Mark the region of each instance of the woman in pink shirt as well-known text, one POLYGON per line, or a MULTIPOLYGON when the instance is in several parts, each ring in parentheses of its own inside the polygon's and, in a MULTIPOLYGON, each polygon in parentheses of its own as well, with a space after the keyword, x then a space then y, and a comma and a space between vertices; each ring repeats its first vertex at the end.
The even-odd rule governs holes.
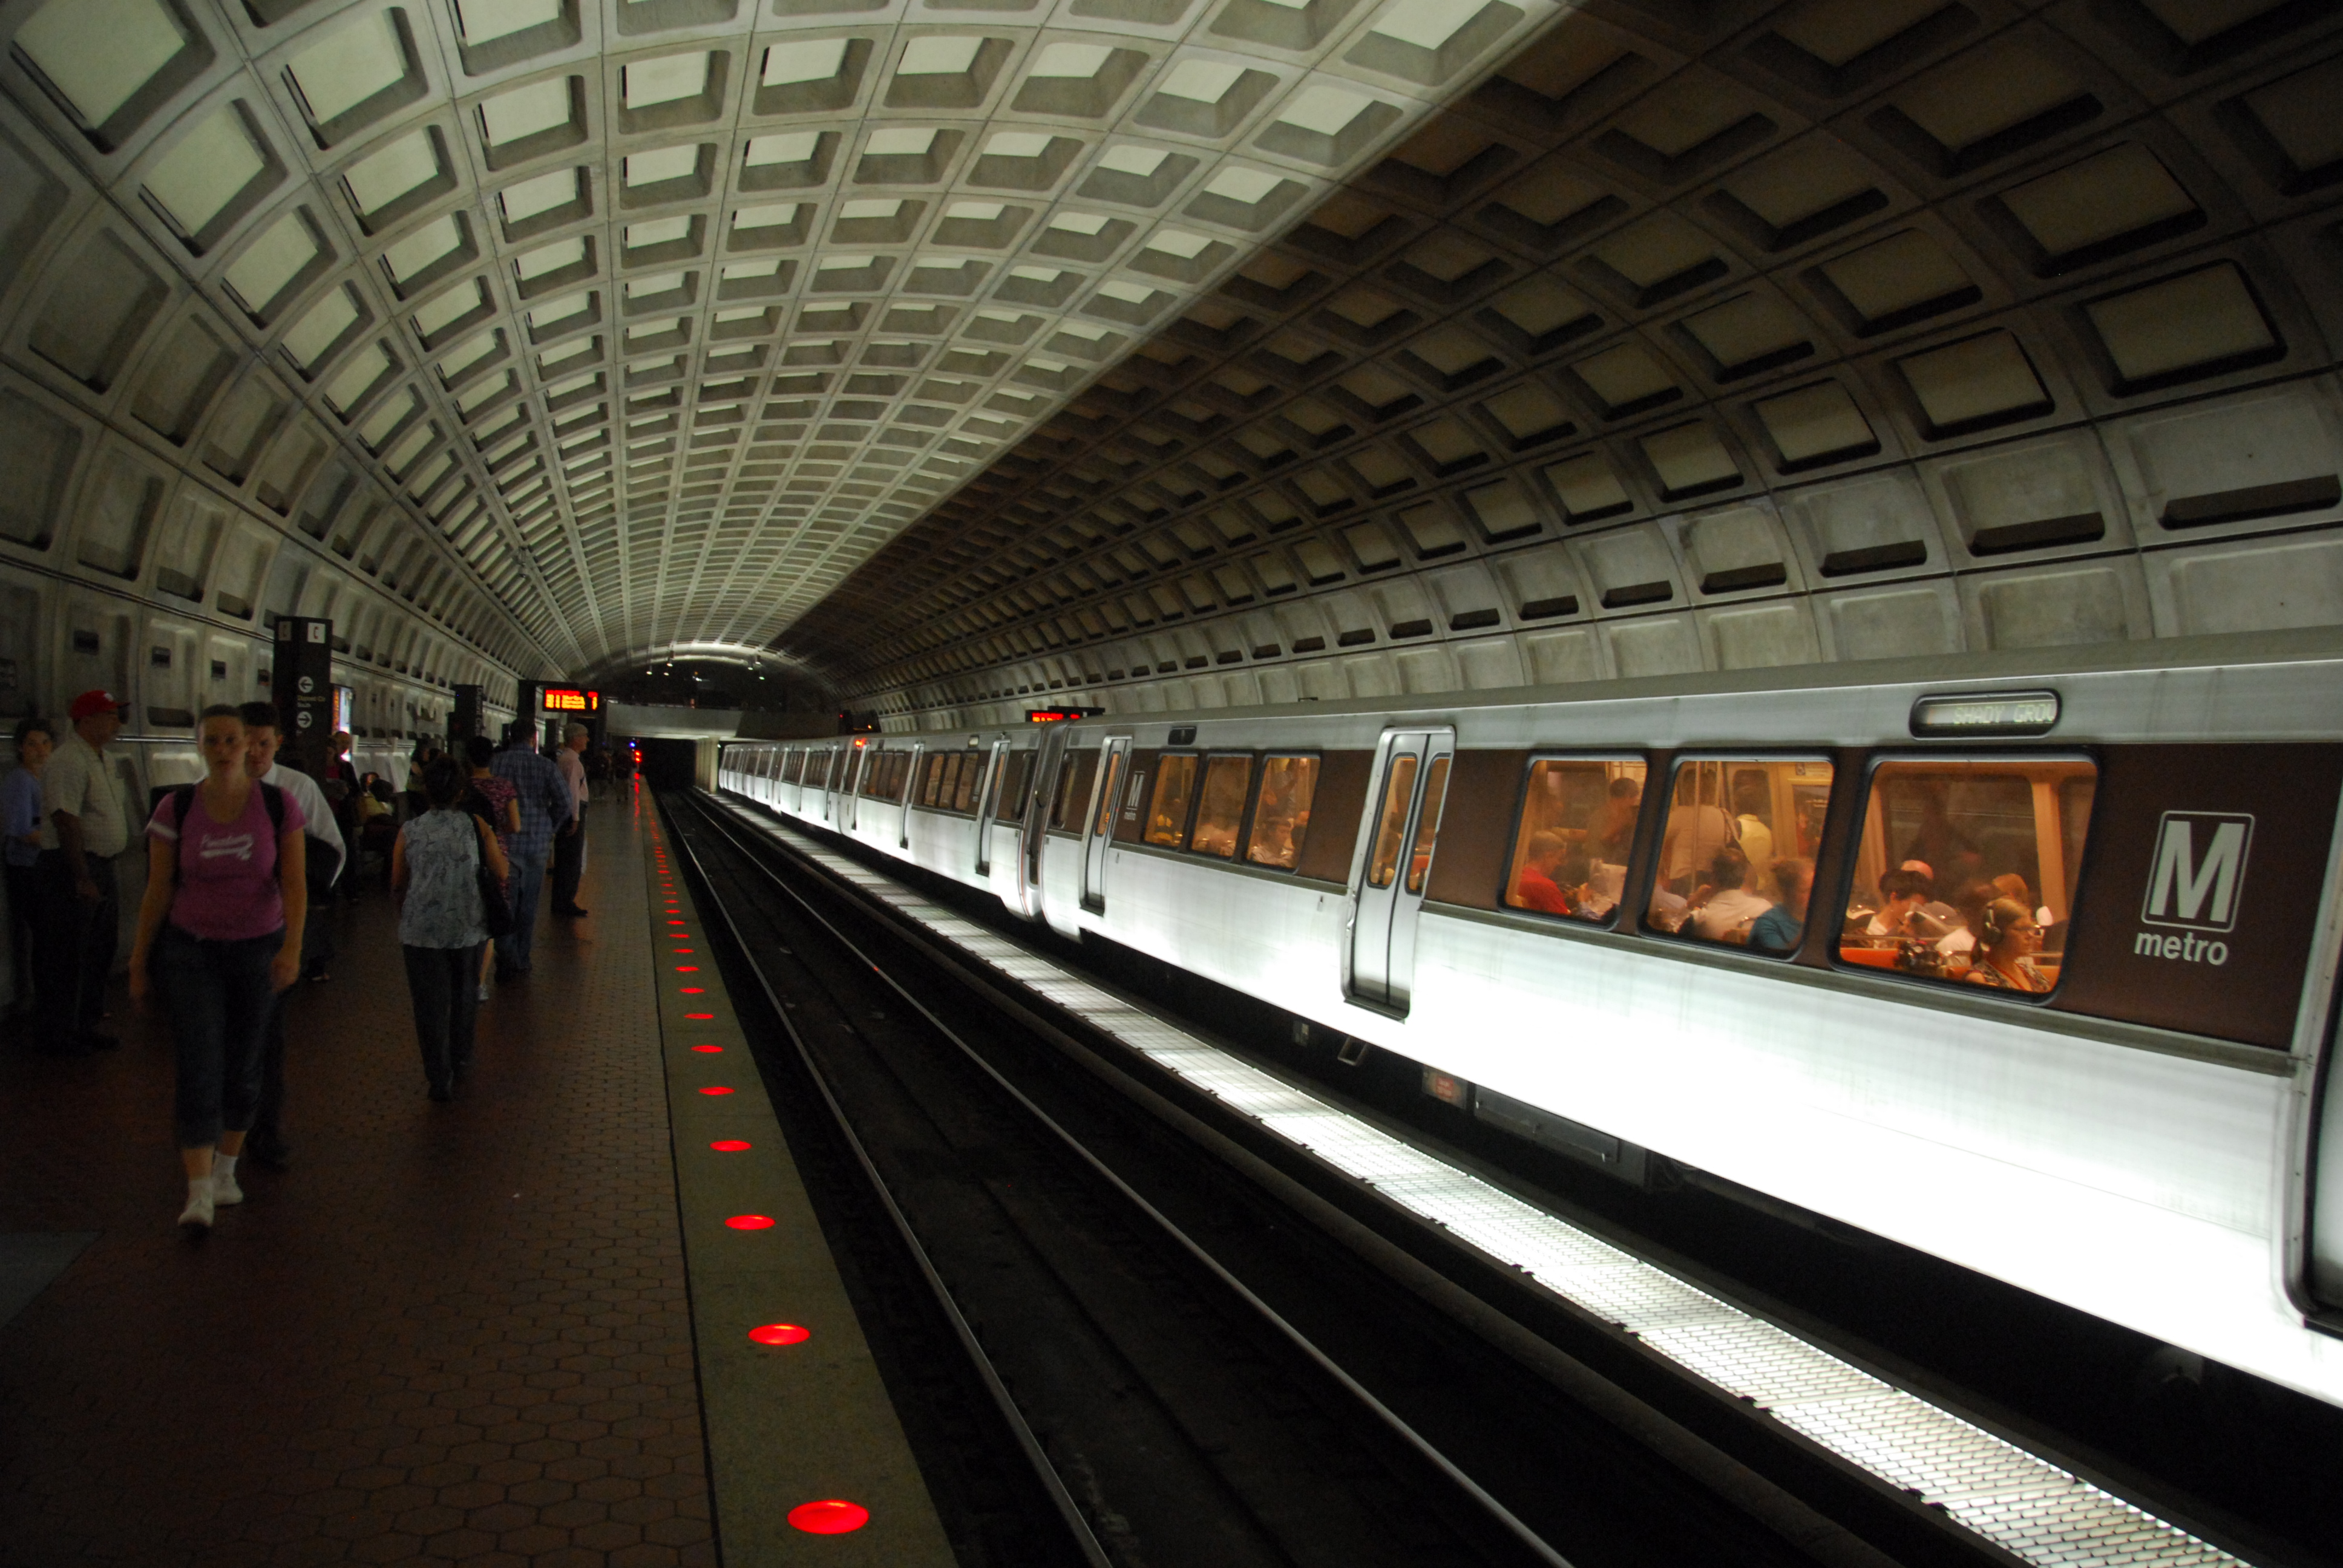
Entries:
POLYGON ((160 985, 175 1034, 176 1055, 176 1127, 189 1189, 180 1224, 207 1229, 218 1206, 242 1201, 234 1170, 258 1102, 263 1040, 275 993, 290 988, 297 977, 306 906, 304 816, 291 795, 247 776, 246 730, 236 708, 216 704, 203 713, 199 737, 208 772, 199 784, 181 787, 159 801, 148 826, 149 873, 129 970, 133 999, 143 1005, 151 983, 160 985))

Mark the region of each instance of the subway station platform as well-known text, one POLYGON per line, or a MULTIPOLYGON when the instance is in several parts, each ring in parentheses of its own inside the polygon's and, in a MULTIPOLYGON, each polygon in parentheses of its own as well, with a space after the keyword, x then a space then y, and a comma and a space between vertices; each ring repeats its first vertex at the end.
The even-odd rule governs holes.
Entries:
POLYGON ((389 899, 378 878, 331 913, 340 950, 330 980, 291 995, 287 1171, 242 1167, 246 1201, 192 1240, 173 1222, 185 1190, 170 1139, 171 1053, 164 1020, 134 1012, 119 980, 111 1010, 121 1049, 78 1060, 40 1058, 11 1040, 0 1072, 0 1563, 232 1564, 458 1562, 481 1564, 948 1563, 951 1555, 796 1176, 686 895, 669 876, 649 791, 614 787, 591 809, 584 920, 542 918, 532 975, 500 987, 482 1010, 476 1067, 452 1106, 427 1100, 389 899), (808 1331, 793 1343, 765 1344, 750 1332, 781 1322, 808 1331))

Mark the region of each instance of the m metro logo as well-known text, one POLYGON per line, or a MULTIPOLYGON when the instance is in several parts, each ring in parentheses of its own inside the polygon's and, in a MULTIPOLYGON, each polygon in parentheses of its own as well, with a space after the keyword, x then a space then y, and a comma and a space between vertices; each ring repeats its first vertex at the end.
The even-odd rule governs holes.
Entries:
POLYGON ((2234 928, 2240 905, 2255 818, 2247 814, 2171 811, 2160 818, 2157 846, 2141 912, 2144 924, 2209 932, 2227 932, 2234 928))

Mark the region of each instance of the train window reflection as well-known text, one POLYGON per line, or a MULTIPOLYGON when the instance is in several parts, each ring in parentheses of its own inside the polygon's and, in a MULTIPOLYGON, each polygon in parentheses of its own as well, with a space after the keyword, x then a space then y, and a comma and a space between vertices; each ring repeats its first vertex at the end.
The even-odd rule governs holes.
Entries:
POLYGON ((1320 762, 1316 757, 1272 757, 1264 759, 1246 853, 1248 862, 1289 870, 1296 866, 1308 823, 1320 762))
POLYGON ((1069 752, 1062 761, 1051 810, 1050 824, 1051 828, 1072 831, 1078 830, 1097 767, 1099 753, 1093 749, 1069 752))
POLYGON ((1217 756, 1206 760, 1197 818, 1190 847, 1197 852, 1224 859, 1233 859, 1248 792, 1252 764, 1251 756, 1217 756))
POLYGON ((999 783, 995 786, 993 813, 995 819, 1005 822, 1021 822, 1025 814, 1027 785, 1034 758, 1032 750, 1020 749, 1010 752, 1003 760, 999 783))
POLYGON ((1390 766, 1369 867, 1369 885, 1377 888, 1388 887, 1394 878, 1408 811, 1420 759, 1412 754, 1396 758, 1390 766))
POLYGON ((950 809, 960 813, 971 813, 974 809, 974 798, 982 778, 986 758, 982 752, 970 751, 960 753, 959 772, 955 782, 950 809))
POLYGON ((928 758, 920 790, 920 806, 932 808, 937 804, 946 763, 951 759, 950 754, 939 753, 928 758))
POLYGON ((1424 795, 1410 858, 1406 891, 1419 895, 1423 889, 1444 802, 1444 791, 1452 759, 1445 755, 1433 759, 1427 771, 1424 795))
POLYGON ((1616 910, 1639 816, 1646 767, 1637 759, 1549 759, 1532 763, 1504 900, 1510 907, 1592 921, 1608 921, 1616 910))
POLYGON ((1192 798, 1200 759, 1193 754, 1166 754, 1160 758, 1143 836, 1146 843, 1175 849, 1181 847, 1185 836, 1190 804, 1192 798))
POLYGON ((2096 789, 2096 766, 2084 759, 2044 758, 1956 762, 1935 759, 1883 762, 1875 771, 1859 838, 1839 953, 1845 961, 1933 980, 2039 995, 2055 988, 2096 789))
POLYGON ((1702 758, 1679 763, 1671 790, 1646 926, 1652 930, 1778 954, 1795 950, 1805 931, 1814 861, 1827 814, 1834 767, 1822 758, 1702 758))
POLYGON ((800 781, 802 760, 802 753, 793 748, 785 754, 781 777, 783 782, 793 785, 800 781))

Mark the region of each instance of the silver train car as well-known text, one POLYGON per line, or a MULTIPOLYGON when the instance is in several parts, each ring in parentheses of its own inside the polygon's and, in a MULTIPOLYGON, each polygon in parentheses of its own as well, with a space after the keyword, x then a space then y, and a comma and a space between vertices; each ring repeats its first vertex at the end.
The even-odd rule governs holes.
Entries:
POLYGON ((1074 723, 727 746, 721 788, 976 889, 1063 933, 1130 946, 1423 1065, 1430 1091, 1633 1177, 1649 1152, 1943 1258, 2334 1404, 2343 1404, 2343 1092, 2331 1087, 2343 792, 2343 638, 2318 632, 1964 661, 1955 679, 1933 661, 1619 682, 1493 694, 1088 719, 1074 723))

